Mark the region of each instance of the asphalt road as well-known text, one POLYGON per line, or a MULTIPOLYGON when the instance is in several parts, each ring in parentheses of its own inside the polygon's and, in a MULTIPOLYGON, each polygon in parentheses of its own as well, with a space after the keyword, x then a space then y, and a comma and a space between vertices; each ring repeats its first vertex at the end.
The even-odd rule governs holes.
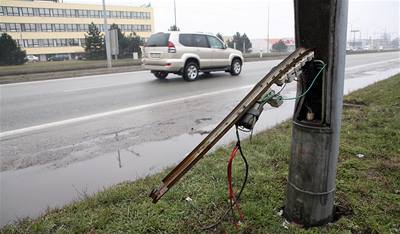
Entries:
MULTIPOLYGON (((60 160, 70 155, 64 152, 89 150, 95 146, 94 151, 107 152, 110 148, 106 138, 112 138, 115 133, 119 133, 131 139, 127 145, 163 139, 189 132, 191 129, 216 123, 230 110, 226 107, 233 106, 242 96, 245 91, 254 84, 274 66, 279 60, 246 63, 241 76, 233 77, 226 73, 215 73, 208 77, 201 77, 197 82, 186 82, 178 76, 172 75, 165 81, 156 80, 148 71, 103 75, 70 79, 43 81, 0 86, 1 98, 1 119, 0 126, 2 170, 18 168, 60 160)), ((370 70, 391 63, 400 56, 399 52, 388 53, 351 55, 347 56, 347 68, 351 70, 360 67, 365 67, 370 70)))
MULTIPOLYGON (((192 82, 187 82, 175 75, 170 75, 166 81, 157 80, 147 71, 100 75, 95 76, 4 85, 0 85, 0 128, 0 134, 1 226, 18 216, 36 215, 46 208, 64 204, 79 196, 79 191, 93 192, 110 185, 126 180, 131 180, 152 173, 178 162, 194 146, 237 104, 250 88, 274 66, 281 61, 247 62, 240 77, 231 77, 228 73, 219 72, 192 82)), ((400 72, 400 52, 389 52, 385 53, 350 55, 346 56, 346 92, 359 88, 378 80, 400 72)), ((267 108, 257 126, 257 132, 291 117, 293 102, 288 102, 278 109, 267 108)), ((295 95, 296 84, 293 82, 284 89, 283 95, 290 97, 295 95)), ((227 142, 233 139, 226 137, 222 142, 227 142)))

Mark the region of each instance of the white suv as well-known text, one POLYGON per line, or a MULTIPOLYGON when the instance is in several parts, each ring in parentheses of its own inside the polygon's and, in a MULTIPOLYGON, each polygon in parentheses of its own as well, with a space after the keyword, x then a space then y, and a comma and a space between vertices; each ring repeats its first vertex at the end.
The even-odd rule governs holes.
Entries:
POLYGON ((185 80, 190 81, 196 80, 199 76, 199 72, 208 73, 215 71, 223 71, 230 72, 231 75, 236 76, 240 74, 244 60, 241 52, 227 47, 220 39, 213 35, 201 33, 193 33, 171 32, 165 33, 161 32, 152 35, 148 40, 144 48, 143 65, 145 69, 149 69, 158 79, 165 79, 169 73, 182 75, 185 80))

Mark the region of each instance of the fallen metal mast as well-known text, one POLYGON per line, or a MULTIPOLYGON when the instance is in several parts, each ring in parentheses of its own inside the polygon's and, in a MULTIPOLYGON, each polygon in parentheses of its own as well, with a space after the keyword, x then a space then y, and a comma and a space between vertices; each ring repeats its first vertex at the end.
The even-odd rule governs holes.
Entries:
POLYGON ((185 158, 164 178, 158 188, 153 190, 150 195, 154 203, 155 203, 184 175, 223 137, 228 130, 232 128, 243 115, 270 89, 273 84, 281 85, 285 82, 290 82, 303 71, 301 70, 305 63, 313 59, 314 53, 311 49, 298 48, 290 55, 274 68, 263 78, 258 82, 255 86, 231 112, 225 118, 217 127, 212 130, 208 136, 185 158))

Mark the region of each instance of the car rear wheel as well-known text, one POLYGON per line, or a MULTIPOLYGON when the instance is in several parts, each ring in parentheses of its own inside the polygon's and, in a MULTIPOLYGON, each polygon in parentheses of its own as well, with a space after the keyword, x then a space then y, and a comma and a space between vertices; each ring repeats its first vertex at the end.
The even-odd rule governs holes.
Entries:
POLYGON ((194 62, 188 62, 185 67, 184 70, 183 74, 183 78, 187 81, 193 81, 197 79, 199 75, 199 66, 194 62))
POLYGON ((155 77, 162 80, 166 78, 168 76, 168 72, 160 71, 154 71, 153 73, 155 77))
POLYGON ((231 64, 230 74, 233 76, 237 76, 241 73, 242 67, 242 63, 240 59, 234 59, 231 64))

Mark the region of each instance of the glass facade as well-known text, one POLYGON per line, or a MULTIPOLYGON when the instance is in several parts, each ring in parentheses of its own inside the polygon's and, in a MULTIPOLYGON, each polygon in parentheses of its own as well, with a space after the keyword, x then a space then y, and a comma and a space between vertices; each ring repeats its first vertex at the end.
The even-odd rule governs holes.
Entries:
POLYGON ((85 42, 85 39, 81 38, 72 38, 67 39, 20 39, 16 40, 19 46, 27 48, 48 47, 58 47, 79 46, 84 46, 85 42))
MULTIPOLYGON (((0 23, 0 28, 2 32, 87 32, 89 25, 85 24, 26 24, 4 23, 0 23)), ((122 32, 151 32, 151 25, 124 24, 119 24, 118 26, 122 32)), ((99 30, 103 31, 103 24, 99 24, 95 26, 97 26, 99 30)))
MULTIPOLYGON (((103 12, 100 10, 92 10, 70 9, 46 8, 38 8, 16 7, 0 6, 0 15, 11 16, 30 16, 49 17, 84 18, 102 18, 103 12)), ((142 12, 120 11, 107 11, 107 15, 109 18, 130 19, 151 19, 151 14, 148 12, 142 12)))

